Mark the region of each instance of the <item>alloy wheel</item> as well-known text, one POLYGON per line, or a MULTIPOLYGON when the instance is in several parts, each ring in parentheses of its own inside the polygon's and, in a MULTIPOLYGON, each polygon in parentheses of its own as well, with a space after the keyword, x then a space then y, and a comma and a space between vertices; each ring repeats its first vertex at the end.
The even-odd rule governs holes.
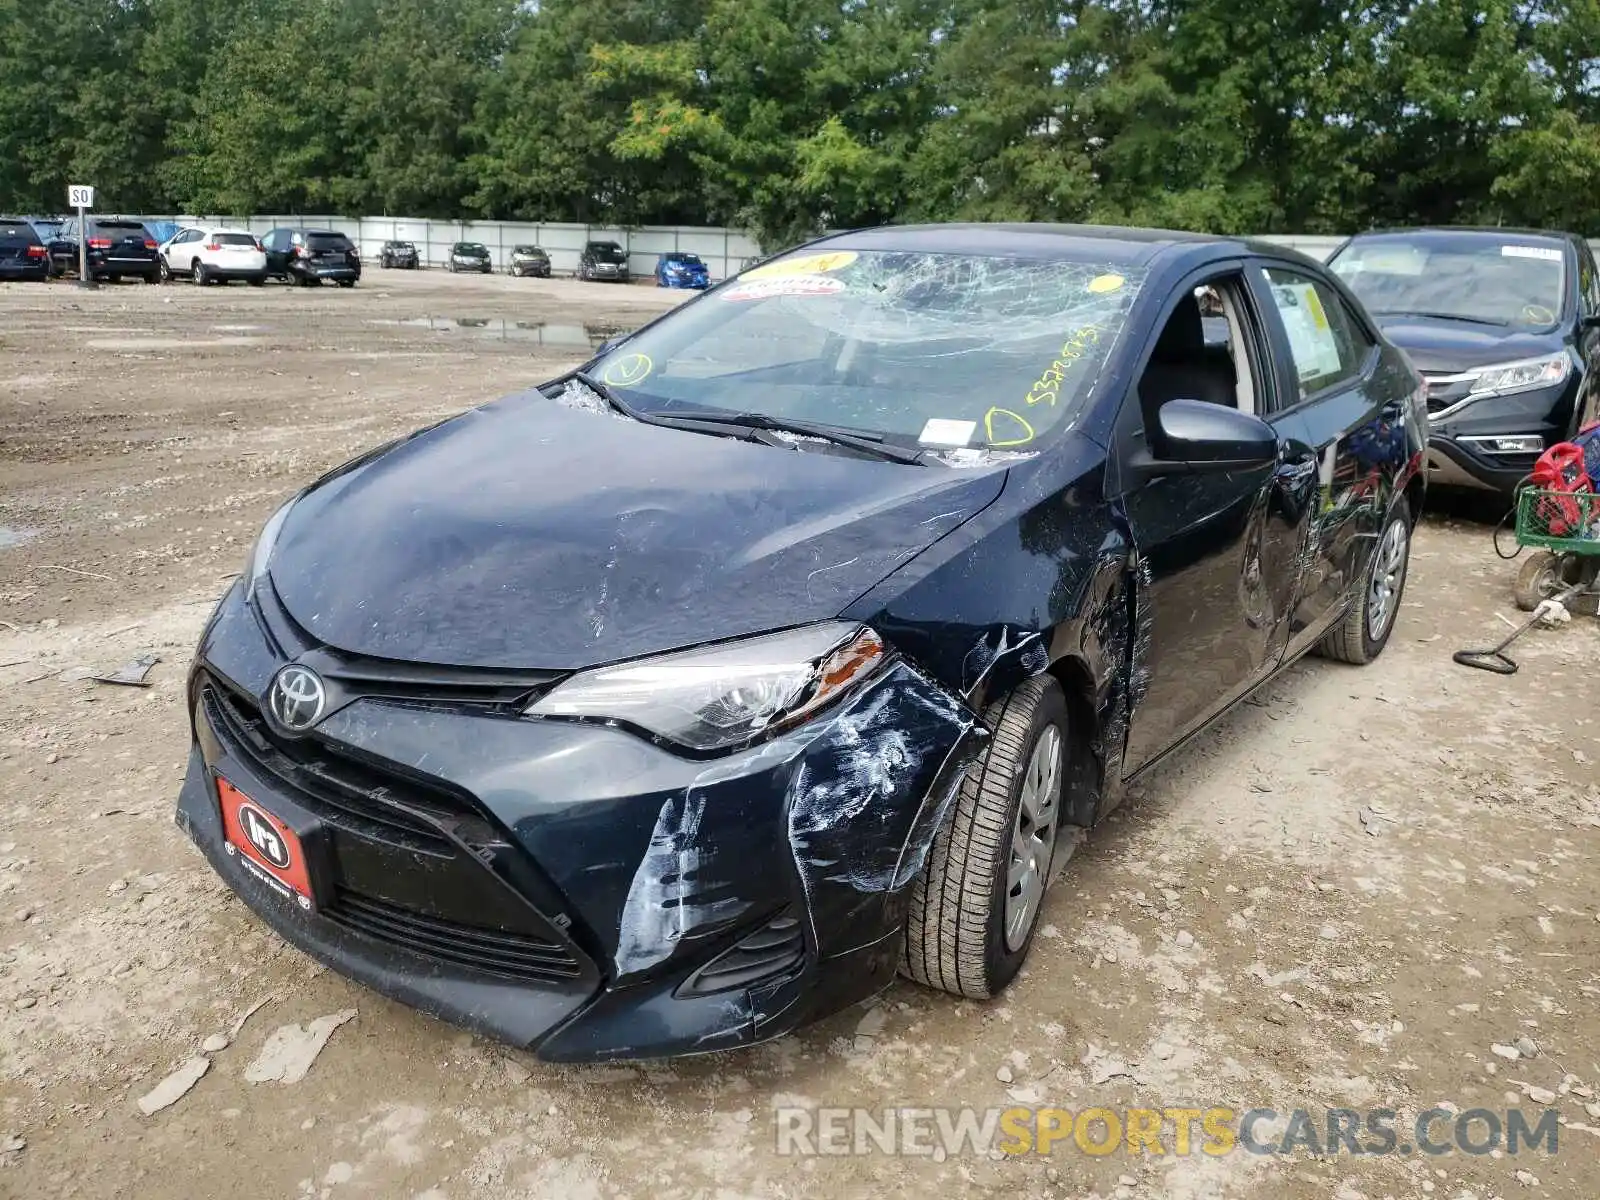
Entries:
POLYGON ((1395 518, 1390 523, 1374 553, 1370 574, 1367 616, 1368 635, 1374 642, 1382 639, 1397 615, 1400 591, 1404 581, 1409 541, 1409 535, 1404 521, 1395 518))
POLYGON ((1046 885, 1056 827, 1063 744, 1059 729, 1053 724, 1042 729, 1025 768, 1008 855, 1004 924, 1004 933, 1007 950, 1016 951, 1028 938, 1046 885))

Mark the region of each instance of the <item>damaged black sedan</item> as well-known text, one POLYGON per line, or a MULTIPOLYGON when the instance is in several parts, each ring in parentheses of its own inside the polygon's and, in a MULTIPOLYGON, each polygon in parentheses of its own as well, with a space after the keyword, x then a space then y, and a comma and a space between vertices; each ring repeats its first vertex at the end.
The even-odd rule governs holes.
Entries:
POLYGON ((189 685, 194 741, 176 818, 224 878, 282 937, 355 979, 431 1013, 563 1061, 674 1055, 743 1046, 782 1034, 881 990, 897 973, 965 997, 1004 989, 1028 954, 1047 884, 1126 782, 1306 651, 1367 663, 1384 649, 1402 600, 1426 434, 1421 379, 1321 265, 1272 245, 1152 232, 1045 226, 940 226, 839 234, 757 266, 626 337, 568 376, 445 421, 334 470, 278 510, 204 633, 189 685))

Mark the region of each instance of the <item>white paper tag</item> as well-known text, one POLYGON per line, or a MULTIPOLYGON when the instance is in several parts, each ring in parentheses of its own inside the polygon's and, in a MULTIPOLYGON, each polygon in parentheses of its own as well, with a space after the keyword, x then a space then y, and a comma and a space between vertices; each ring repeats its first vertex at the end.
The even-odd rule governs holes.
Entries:
POLYGON ((1544 247, 1509 245, 1502 245, 1500 250, 1501 256, 1536 259, 1559 262, 1563 259, 1562 250, 1544 247))
POLYGON ((927 421, 919 437, 919 442, 924 445, 958 447, 964 447, 969 445, 977 427, 977 421, 932 418, 927 421))

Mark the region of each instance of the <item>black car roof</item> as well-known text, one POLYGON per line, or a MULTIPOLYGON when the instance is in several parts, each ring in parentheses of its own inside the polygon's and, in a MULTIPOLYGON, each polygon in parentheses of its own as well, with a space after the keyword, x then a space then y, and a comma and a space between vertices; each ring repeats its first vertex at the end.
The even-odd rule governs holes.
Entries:
POLYGON ((1015 253, 1033 257, 1116 263, 1129 266, 1145 266, 1168 252, 1181 248, 1214 247, 1219 257, 1229 252, 1261 254, 1297 258, 1301 255, 1283 246, 1253 238, 1219 236, 1185 231, 1092 225, 1033 223, 954 223, 931 225, 883 226, 834 234, 808 244, 808 248, 832 246, 862 250, 938 252, 989 255, 1015 253))

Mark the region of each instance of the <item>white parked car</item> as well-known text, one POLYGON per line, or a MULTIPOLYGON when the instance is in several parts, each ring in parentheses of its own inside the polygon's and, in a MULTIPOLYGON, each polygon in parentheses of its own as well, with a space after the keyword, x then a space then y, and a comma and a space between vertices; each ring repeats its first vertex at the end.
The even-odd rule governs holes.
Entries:
POLYGON ((160 272, 164 282, 184 274, 200 285, 242 279, 254 286, 262 286, 267 276, 267 261, 265 252, 256 236, 245 230, 205 226, 189 226, 183 228, 159 248, 160 272))

